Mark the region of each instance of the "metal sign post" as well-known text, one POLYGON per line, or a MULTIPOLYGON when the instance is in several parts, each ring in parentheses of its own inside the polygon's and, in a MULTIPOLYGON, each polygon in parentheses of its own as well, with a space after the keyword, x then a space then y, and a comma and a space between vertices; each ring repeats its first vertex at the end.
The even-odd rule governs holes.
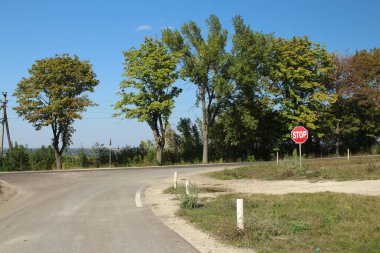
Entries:
POLYGON ((303 144, 299 143, 299 148, 300 162, 300 169, 302 169, 302 158, 301 145, 303 144))
POLYGON ((296 126, 291 132, 291 137, 293 141, 297 144, 299 144, 300 165, 300 169, 302 169, 302 153, 301 146, 308 138, 308 130, 302 126, 296 126))

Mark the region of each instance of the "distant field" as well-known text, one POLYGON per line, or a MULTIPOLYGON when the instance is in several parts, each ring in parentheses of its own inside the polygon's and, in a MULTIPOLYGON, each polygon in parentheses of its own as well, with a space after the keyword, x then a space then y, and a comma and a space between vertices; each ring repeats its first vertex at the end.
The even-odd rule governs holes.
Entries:
POLYGON ((314 252, 337 252, 345 253, 350 252, 355 253, 359 252, 374 253, 380 252, 380 197, 329 193, 322 193, 302 194, 298 193, 283 195, 264 195, 260 194, 248 195, 223 195, 211 200, 207 199, 201 207, 192 209, 181 209, 178 214, 223 241, 238 247, 255 248, 260 252, 293 253, 314 252), (244 198, 244 209, 245 231, 238 231, 236 227, 236 198, 244 198))
POLYGON ((344 159, 304 159, 302 163, 302 168, 299 168, 299 160, 280 160, 278 167, 275 162, 262 163, 253 166, 234 169, 226 169, 222 171, 207 173, 208 176, 221 180, 242 179, 280 180, 339 180, 343 181, 350 180, 367 180, 380 179, 380 157, 370 157, 366 158, 352 158, 349 162, 344 159))

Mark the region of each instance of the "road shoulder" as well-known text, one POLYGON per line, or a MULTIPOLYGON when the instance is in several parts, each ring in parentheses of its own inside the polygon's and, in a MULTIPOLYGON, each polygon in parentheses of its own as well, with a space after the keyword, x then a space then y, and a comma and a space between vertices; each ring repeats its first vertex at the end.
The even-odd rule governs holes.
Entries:
POLYGON ((9 202, 12 198, 16 196, 17 192, 18 191, 5 182, 1 180, 0 181, 0 206, 4 205, 4 204, 9 202))
MULTIPOLYGON (((162 180, 148 187, 145 192, 144 203, 148 205, 153 212, 164 224, 182 237, 201 252, 208 253, 212 253, 216 252, 221 253, 228 253, 232 252, 241 253, 254 252, 250 249, 244 249, 232 247, 223 244, 212 237, 181 218, 176 216, 175 214, 179 209, 179 204, 178 200, 175 200, 173 195, 169 194, 163 194, 163 190, 164 190, 172 186, 172 179, 168 179, 162 180)), ((180 177, 180 181, 184 179, 184 177, 180 177)))
MULTIPOLYGON (((317 182, 299 181, 271 181, 249 180, 226 180, 222 181, 206 177, 198 173, 193 173, 180 176, 178 181, 184 183, 184 180, 188 180, 200 187, 211 187, 223 188, 227 192, 259 193, 272 194, 302 193, 307 192, 312 193, 329 191, 350 194, 359 194, 376 196, 380 194, 380 180, 346 181, 321 181, 317 182)), ((245 252, 253 252, 252 249, 244 249, 228 246, 217 240, 180 217, 176 216, 176 213, 179 209, 179 203, 172 194, 163 194, 164 190, 172 186, 173 182, 172 177, 155 183, 147 188, 145 192, 144 203, 148 205, 156 216, 167 226, 186 240, 201 252, 209 253, 216 252, 245 252)), ((202 193, 199 197, 216 197, 219 193, 202 193)))

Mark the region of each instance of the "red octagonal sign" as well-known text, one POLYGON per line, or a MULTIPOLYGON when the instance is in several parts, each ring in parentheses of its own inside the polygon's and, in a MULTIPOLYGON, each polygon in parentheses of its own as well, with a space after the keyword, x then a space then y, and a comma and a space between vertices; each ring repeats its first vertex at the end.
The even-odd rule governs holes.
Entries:
POLYGON ((305 142, 308 138, 308 130, 302 126, 296 126, 291 132, 291 137, 294 142, 298 144, 301 144, 305 142))

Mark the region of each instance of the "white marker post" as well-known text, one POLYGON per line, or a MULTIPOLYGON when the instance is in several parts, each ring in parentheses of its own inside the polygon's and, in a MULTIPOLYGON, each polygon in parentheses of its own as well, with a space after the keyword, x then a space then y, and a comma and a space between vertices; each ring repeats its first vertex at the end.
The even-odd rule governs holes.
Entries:
POLYGON ((189 192, 189 181, 186 181, 186 185, 185 183, 186 189, 186 195, 187 195, 191 194, 189 192))
POLYGON ((173 185, 174 189, 177 189, 177 172, 174 172, 174 183, 173 181, 174 184, 173 185))
POLYGON ((347 160, 350 161, 350 151, 351 150, 347 149, 347 160))
POLYGON ((279 153, 277 151, 277 167, 279 164, 279 153))
POLYGON ((244 230, 244 212, 243 203, 243 199, 238 199, 236 200, 237 212, 237 228, 240 230, 244 230))

